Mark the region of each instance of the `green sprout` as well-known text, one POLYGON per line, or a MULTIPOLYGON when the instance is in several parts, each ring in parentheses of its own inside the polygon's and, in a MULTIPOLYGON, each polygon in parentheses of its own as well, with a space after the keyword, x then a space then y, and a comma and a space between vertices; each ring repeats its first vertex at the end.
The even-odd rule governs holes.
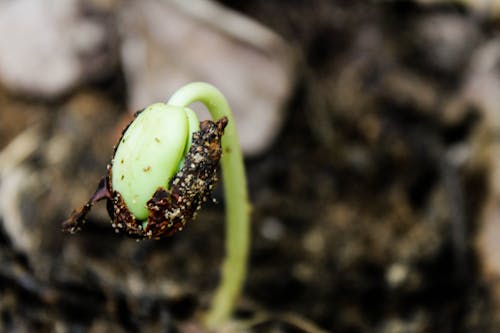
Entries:
POLYGON ((212 303, 204 319, 205 325, 211 329, 219 327, 228 322, 243 285, 246 273, 250 230, 249 226, 250 212, 243 158, 232 113, 228 104, 222 93, 210 84, 198 82, 186 85, 177 91, 167 103, 156 103, 137 113, 135 118, 125 130, 116 148, 112 163, 108 168, 108 175, 102 179, 94 194, 82 208, 74 212, 63 224, 63 230, 72 233, 78 231, 85 221, 85 217, 95 202, 106 198, 109 215, 117 232, 122 231, 135 238, 158 238, 171 235, 183 229, 186 223, 194 217, 202 202, 206 201, 217 181, 217 165, 221 163, 226 206, 226 256, 223 263, 221 281, 215 292, 212 303), (188 106, 195 102, 202 102, 206 107, 215 121, 206 120, 200 123, 196 115, 188 106))
POLYGON ((180 162, 186 154, 190 146, 190 139, 193 133, 199 130, 199 122, 195 113, 188 108, 176 107, 162 103, 157 103, 150 106, 138 115, 136 119, 130 124, 119 143, 115 152, 112 170, 112 179, 113 189, 121 194, 131 213, 139 220, 146 220, 148 216, 147 202, 159 186, 167 186, 179 169, 180 162))

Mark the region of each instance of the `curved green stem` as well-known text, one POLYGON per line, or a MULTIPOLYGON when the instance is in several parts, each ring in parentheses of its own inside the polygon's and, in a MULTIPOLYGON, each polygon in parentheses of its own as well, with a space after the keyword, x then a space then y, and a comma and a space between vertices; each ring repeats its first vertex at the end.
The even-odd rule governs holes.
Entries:
POLYGON ((212 304, 205 318, 205 324, 210 328, 219 327, 229 319, 235 303, 240 293, 245 279, 249 244, 249 231, 250 208, 248 198, 246 180, 242 154, 232 113, 226 100, 219 90, 207 83, 195 82, 181 88, 169 99, 168 104, 185 107, 195 102, 201 102, 207 107, 213 119, 218 119, 225 116, 229 119, 222 140, 223 155, 221 159, 223 181, 226 205, 226 256, 224 260, 222 271, 222 279, 215 293, 212 304))

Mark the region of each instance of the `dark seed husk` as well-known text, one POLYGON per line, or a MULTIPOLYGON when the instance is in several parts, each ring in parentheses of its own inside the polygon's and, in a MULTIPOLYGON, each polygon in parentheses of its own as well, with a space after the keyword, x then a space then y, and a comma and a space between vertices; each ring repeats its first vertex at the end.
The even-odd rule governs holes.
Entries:
POLYGON ((170 181, 168 189, 159 187, 147 203, 148 213, 148 221, 138 221, 130 212, 120 194, 112 189, 111 165, 108 166, 108 175, 102 179, 95 193, 83 207, 73 212, 69 219, 63 222, 63 231, 73 233, 79 230, 83 224, 85 217, 95 202, 103 199, 107 199, 107 207, 114 229, 118 232, 123 232, 133 238, 160 238, 166 236, 170 236, 183 229, 187 222, 195 217, 196 211, 200 209, 201 205, 210 195, 217 181, 217 170, 222 153, 221 139, 228 121, 226 116, 216 121, 206 120, 200 123, 200 130, 193 133, 191 146, 184 160, 182 167, 170 181))

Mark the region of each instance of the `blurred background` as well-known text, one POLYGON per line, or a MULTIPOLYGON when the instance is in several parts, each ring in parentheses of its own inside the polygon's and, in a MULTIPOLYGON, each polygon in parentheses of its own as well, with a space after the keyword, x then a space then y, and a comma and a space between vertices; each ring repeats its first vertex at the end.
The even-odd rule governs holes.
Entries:
POLYGON ((113 146, 132 113, 155 101, 166 101, 175 90, 190 81, 208 81, 224 92, 233 108, 245 156, 253 208, 251 257, 248 278, 234 318, 249 332, 345 332, 409 333, 426 332, 500 332, 500 0, 331 1, 323 0, 190 1, 144 0, 0 0, 0 332, 203 332, 198 321, 218 280, 223 252, 224 200, 220 185, 214 193, 214 199, 183 232, 162 241, 136 241, 115 234, 103 205, 97 205, 83 230, 75 235, 63 235, 60 224, 74 208, 81 206, 93 192, 110 159, 113 146))

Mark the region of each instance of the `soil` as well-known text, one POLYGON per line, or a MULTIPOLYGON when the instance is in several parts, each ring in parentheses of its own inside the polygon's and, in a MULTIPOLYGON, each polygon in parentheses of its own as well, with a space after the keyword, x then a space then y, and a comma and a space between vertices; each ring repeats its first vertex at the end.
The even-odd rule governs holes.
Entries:
MULTIPOLYGON (((282 34, 300 53, 296 87, 287 106, 287 121, 269 151, 246 162, 253 211, 251 255, 248 278, 234 319, 245 323, 248 332, 500 332, 488 285, 482 281, 478 255, 472 245, 481 223, 480 212, 488 192, 488 164, 480 158, 458 163, 453 157, 457 147, 472 147, 477 133, 486 127, 481 108, 460 99, 468 65, 475 49, 495 36, 499 27, 493 19, 479 18, 460 5, 419 6, 413 2, 313 1, 263 1, 243 2, 227 0, 223 3, 256 19, 282 34), (426 40, 426 32, 432 19, 449 20, 462 31, 457 40, 426 40)), ((138 241, 115 235, 103 204, 94 210, 82 231, 74 235, 63 235, 60 223, 89 197, 106 169, 113 145, 130 115, 127 109, 123 73, 118 67, 115 72, 56 100, 46 101, 0 89, 0 149, 4 154, 14 141, 20 144, 19 154, 5 155, 1 170, 0 295, 0 332, 203 332, 197 323, 218 280, 223 250, 224 200, 220 184, 213 195, 216 203, 208 203, 184 231, 162 241, 138 241)))

